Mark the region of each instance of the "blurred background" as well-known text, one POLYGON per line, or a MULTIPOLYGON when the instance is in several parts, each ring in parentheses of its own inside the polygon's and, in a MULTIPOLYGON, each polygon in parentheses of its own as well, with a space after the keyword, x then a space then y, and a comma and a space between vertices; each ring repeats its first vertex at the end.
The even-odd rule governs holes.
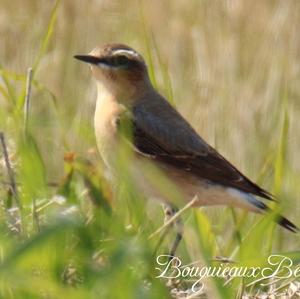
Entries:
MULTIPOLYGON (((289 119, 289 130, 287 140, 286 168, 291 175, 281 183, 286 193, 298 184, 300 164, 297 151, 300 145, 298 116, 300 108, 299 94, 300 90, 299 79, 300 69, 299 4, 294 1, 189 1, 188 5, 183 1, 154 1, 150 4, 146 1, 89 1, 84 3, 76 1, 61 1, 56 12, 57 16, 49 42, 36 71, 35 79, 55 96, 59 117, 54 114, 48 93, 32 88, 32 123, 43 140, 41 146, 48 150, 45 159, 55 159, 48 165, 53 168, 54 176, 58 176, 60 163, 55 163, 63 151, 62 140, 66 139, 73 151, 84 151, 94 144, 91 128, 95 103, 95 85, 90 76, 89 69, 72 58, 74 54, 86 54, 97 45, 112 42, 120 42, 128 44, 142 53, 155 71, 155 83, 161 92, 172 100, 177 108, 194 126, 201 135, 252 178, 257 179, 266 159, 277 152, 285 110, 289 119), (89 139, 82 141, 87 130, 89 139)), ((40 43, 47 29, 54 1, 26 1, 22 2, 1 0, 0 22, 1 38, 0 54, 2 68, 11 73, 25 77, 28 66, 33 66, 41 47, 40 43)), ((1 110, 10 108, 1 94, 1 110)), ((300 192, 296 188, 291 195, 295 204, 300 192)))
MULTIPOLYGON (((95 107, 96 88, 87 66, 73 59, 73 55, 89 53, 95 46, 111 42, 125 43, 140 52, 147 61, 153 83, 193 125, 199 134, 249 177, 277 196, 285 215, 299 226, 300 198, 300 160, 299 156, 300 140, 300 2, 289 0, 283 1, 239 0, 217 1, 182 0, 164 1, 110 0, 66 1, 0 0, 0 131, 4 131, 12 163, 16 165, 17 174, 19 134, 22 122, 26 75, 28 67, 34 67, 28 126, 38 149, 46 184, 60 185, 66 175, 66 152, 88 160, 101 169, 101 162, 95 146, 93 127, 93 115, 95 107)), ((232 229, 236 215, 242 220, 244 213, 220 208, 210 208, 205 211, 220 243, 225 244, 224 237, 232 238, 232 229)), ((297 251, 300 239, 276 227, 276 249, 297 251)), ((244 232, 260 217, 248 215, 243 225, 244 232)), ((5 164, 1 153, 1 180, 5 181, 6 173, 5 164)), ((195 232, 188 227, 187 241, 192 240, 195 232)), ((21 175, 17 178, 22 181, 21 175)))

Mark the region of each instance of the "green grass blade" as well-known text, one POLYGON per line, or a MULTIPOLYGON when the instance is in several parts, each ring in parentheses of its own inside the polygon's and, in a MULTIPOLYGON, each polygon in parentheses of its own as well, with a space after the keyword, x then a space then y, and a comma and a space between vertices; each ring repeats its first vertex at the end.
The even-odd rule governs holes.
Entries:
POLYGON ((57 12, 60 1, 61 0, 56 0, 50 15, 50 19, 44 35, 41 42, 39 51, 33 64, 33 73, 35 73, 39 65, 42 58, 45 54, 46 52, 51 38, 55 27, 57 16, 57 12))
POLYGON ((289 118, 288 113, 286 109, 284 109, 284 114, 280 137, 278 147, 278 149, 275 162, 275 167, 274 184, 273 191, 274 189, 274 194, 280 194, 282 187, 282 183, 284 176, 284 172, 286 161, 287 150, 288 144, 289 120, 289 118))

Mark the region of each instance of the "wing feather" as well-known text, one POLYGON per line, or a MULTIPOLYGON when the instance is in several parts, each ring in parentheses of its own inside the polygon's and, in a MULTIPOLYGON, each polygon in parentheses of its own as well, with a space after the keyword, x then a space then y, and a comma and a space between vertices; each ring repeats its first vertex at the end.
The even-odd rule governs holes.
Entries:
POLYGON ((273 200, 273 196, 253 182, 244 175, 234 166, 203 140, 181 115, 162 97, 158 94, 154 94, 150 100, 142 99, 133 107, 131 116, 132 130, 132 143, 139 153, 149 156, 159 161, 179 168, 202 179, 208 180, 212 183, 230 187, 262 197, 269 200, 273 200))

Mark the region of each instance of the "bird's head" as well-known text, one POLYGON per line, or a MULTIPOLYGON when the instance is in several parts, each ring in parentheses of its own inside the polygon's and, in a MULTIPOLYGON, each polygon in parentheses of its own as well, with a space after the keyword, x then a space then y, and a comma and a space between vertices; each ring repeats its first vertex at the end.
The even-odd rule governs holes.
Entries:
POLYGON ((116 96, 125 100, 137 93, 141 93, 143 90, 151 85, 149 79, 147 67, 143 58, 140 54, 133 49, 123 44, 108 44, 108 45, 97 47, 91 51, 88 55, 76 55, 75 58, 90 64, 91 70, 93 75, 97 81, 98 87, 99 87, 116 96))

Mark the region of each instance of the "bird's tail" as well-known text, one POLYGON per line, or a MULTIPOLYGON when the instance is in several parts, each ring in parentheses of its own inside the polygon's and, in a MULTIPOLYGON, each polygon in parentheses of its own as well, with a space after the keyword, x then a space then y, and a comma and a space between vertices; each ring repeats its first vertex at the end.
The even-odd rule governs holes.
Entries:
MULTIPOLYGON (((279 214, 275 215, 275 220, 279 225, 288 230, 295 233, 299 232, 299 228, 285 217, 279 214)), ((262 202, 256 199, 255 198, 256 202, 252 201, 252 205, 253 203, 260 211, 269 212, 273 212, 269 207, 262 202)))
POLYGON ((283 216, 282 215, 278 215, 276 218, 276 222, 281 226, 290 231, 295 233, 299 232, 299 228, 294 224, 286 218, 283 216))
MULTIPOLYGON (((260 201, 254 196, 249 194, 243 193, 244 197, 248 202, 249 203, 256 207, 256 212, 273 212, 267 205, 260 201)), ((275 214, 275 216, 274 218, 277 223, 284 228, 290 231, 295 233, 300 232, 299 228, 285 217, 279 214, 275 214)))

